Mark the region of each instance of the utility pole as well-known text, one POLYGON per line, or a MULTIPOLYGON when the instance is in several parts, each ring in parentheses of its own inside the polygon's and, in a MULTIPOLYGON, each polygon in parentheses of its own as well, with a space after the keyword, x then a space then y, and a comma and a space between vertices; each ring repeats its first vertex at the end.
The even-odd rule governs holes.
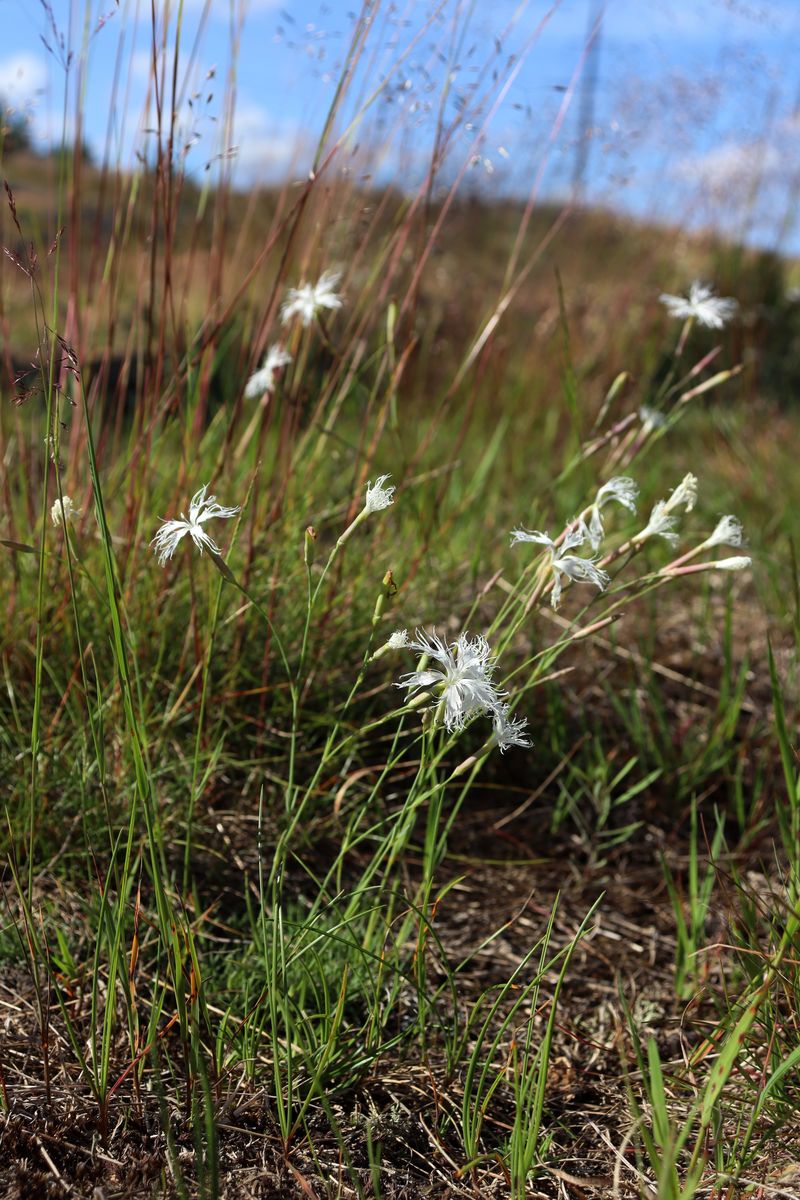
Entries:
POLYGON ((587 0, 586 59, 580 85, 577 138, 572 183, 572 194, 575 201, 582 201, 585 194, 594 120, 602 26, 605 5, 603 0, 587 0))

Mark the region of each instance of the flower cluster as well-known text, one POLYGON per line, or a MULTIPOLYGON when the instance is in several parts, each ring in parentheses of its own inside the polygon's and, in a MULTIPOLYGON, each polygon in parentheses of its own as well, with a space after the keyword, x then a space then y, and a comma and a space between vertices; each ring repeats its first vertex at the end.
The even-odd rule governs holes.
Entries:
MULTIPOLYGON (((526 720, 513 717, 506 693, 494 682, 496 663, 485 638, 463 632, 449 645, 435 632, 417 632, 413 640, 403 628, 395 632, 366 661, 371 662, 392 651, 410 650, 421 656, 416 670, 405 674, 396 685, 417 694, 411 705, 424 704, 430 691, 435 695, 435 718, 450 734, 458 731, 480 714, 491 718, 494 732, 486 745, 529 747, 526 720)), ((616 475, 600 486, 590 504, 554 539, 545 531, 516 528, 511 533, 512 545, 524 542, 543 546, 552 578, 549 585, 551 607, 558 609, 565 582, 587 583, 604 592, 611 579, 604 567, 625 553, 635 554, 650 537, 659 536, 674 544, 679 510, 691 511, 697 498, 697 478, 688 473, 668 498, 657 501, 644 528, 601 560, 599 552, 605 537, 605 511, 612 502, 636 514, 639 487, 631 477, 616 475), (575 553, 588 542, 590 554, 575 553)), ((200 552, 207 550, 218 558, 219 569, 226 571, 219 548, 204 527, 210 519, 230 519, 241 509, 221 506, 205 485, 192 496, 188 517, 164 521, 151 542, 161 565, 167 563, 187 533, 200 552)), ((741 546, 742 525, 734 515, 723 516, 707 539, 663 567, 657 574, 669 576, 712 569, 741 570, 751 562, 743 556, 699 563, 690 561, 703 551, 720 545, 741 546)), ((280 314, 284 324, 296 317, 307 327, 323 309, 335 310, 343 306, 336 289, 341 274, 327 271, 316 282, 289 289, 280 314)), ((709 288, 696 281, 691 287, 688 299, 663 294, 661 299, 672 315, 692 319, 719 329, 736 312, 736 301, 716 297, 709 288)), ((394 504, 396 488, 386 473, 367 483, 363 505, 335 542, 322 578, 338 552, 363 521, 394 504)), ((260 368, 246 381, 245 397, 268 396, 274 387, 276 373, 293 361, 290 354, 278 342, 270 347, 260 368)), ((664 425, 665 415, 644 405, 638 410, 644 436, 664 425)), ((62 524, 80 514, 66 495, 50 511, 54 525, 62 524)), ((537 574, 531 601, 540 598, 548 580, 537 574)))

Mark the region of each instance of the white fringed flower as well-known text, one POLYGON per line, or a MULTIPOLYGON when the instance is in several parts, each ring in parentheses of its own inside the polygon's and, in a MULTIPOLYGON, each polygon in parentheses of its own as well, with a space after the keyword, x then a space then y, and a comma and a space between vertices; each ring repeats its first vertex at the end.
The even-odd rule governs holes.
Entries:
POLYGON ((56 527, 64 526, 70 521, 74 522, 83 512, 75 506, 72 500, 68 495, 64 494, 61 499, 57 498, 51 508, 50 513, 52 524, 56 527))
POLYGON ((664 293, 660 297, 660 301, 667 309, 670 315, 680 319, 693 318, 706 327, 720 329, 733 317, 738 309, 738 302, 732 298, 722 298, 715 296, 711 288, 696 279, 690 286, 688 298, 664 293))
POLYGON ((684 506, 687 513, 691 511, 696 503, 698 486, 697 478, 692 473, 688 473, 674 490, 665 502, 666 511, 670 512, 679 507, 684 506))
POLYGON ((364 512, 371 514, 382 510, 394 503, 394 494, 396 489, 394 485, 386 486, 386 481, 390 479, 390 474, 385 474, 378 477, 374 484, 369 480, 367 486, 364 512))
POLYGON ((495 715, 502 706, 503 699, 491 680, 495 666, 488 643, 482 636, 471 637, 466 633, 460 634, 456 641, 448 646, 434 631, 428 635, 417 630, 416 638, 410 644, 410 648, 439 665, 416 670, 404 676, 397 685, 412 691, 422 691, 434 688, 439 689, 445 727, 450 732, 461 730, 469 718, 481 712, 495 715))
POLYGON ((631 477, 614 477, 601 487, 598 491, 591 509, 591 513, 587 531, 588 538, 594 552, 598 550, 604 535, 604 527, 601 512, 604 505, 612 501, 616 501, 634 513, 636 512, 636 500, 638 493, 638 485, 631 477))
POLYGON ((566 576, 574 582, 590 582, 602 592, 611 580, 607 572, 597 566, 594 560, 570 555, 562 555, 553 559, 554 583, 551 595, 551 605, 554 610, 558 608, 562 592, 561 575, 566 576))
POLYGON ((559 554, 576 547, 582 544, 586 538, 586 526, 568 530, 561 547, 557 547, 554 541, 548 533, 536 530, 530 531, 522 527, 512 530, 511 535, 511 544, 526 543, 535 543, 545 546, 553 554, 559 554))
POLYGON ((553 585, 551 593, 551 604, 554 609, 558 608, 562 592, 562 575, 576 582, 590 582, 603 591, 609 582, 609 575, 603 569, 596 566, 596 560, 572 555, 569 551, 583 544, 589 534, 584 523, 568 531, 561 545, 557 546, 546 532, 519 529, 512 531, 512 545, 521 542, 531 542, 543 545, 550 551, 553 576, 553 585))
POLYGON ((702 544, 698 549, 708 549, 716 546, 725 545, 738 548, 743 542, 743 528, 741 523, 735 515, 729 514, 722 517, 712 533, 702 544))
POLYGON ((337 541, 337 548, 341 548, 349 539, 362 522, 372 514, 387 508, 394 503, 395 486, 386 484, 391 475, 385 474, 378 477, 373 484, 370 480, 367 484, 364 507, 360 510, 356 517, 340 536, 337 541))
POLYGON ((642 424, 643 433, 648 434, 654 429, 661 428, 666 424, 666 418, 664 414, 655 409, 650 406, 644 404, 639 407, 638 414, 642 424))
POLYGON ((526 732, 528 723, 526 718, 514 719, 510 716, 506 705, 502 704, 493 712, 493 721, 494 729, 493 740, 498 746, 502 754, 509 747, 531 748, 533 744, 526 732))
POLYGON ((245 386, 244 395, 246 399, 253 399, 269 393, 274 389, 276 372, 292 362, 292 356, 279 344, 274 344, 269 349, 260 368, 249 378, 245 386))
POLYGON ((343 306, 341 296, 334 291, 341 277, 341 271, 325 271, 316 284, 304 283, 297 288, 288 289, 287 296, 282 306, 280 315, 283 323, 288 323, 293 317, 298 316, 304 326, 309 326, 321 309, 337 310, 343 306))
POLYGON ((674 531, 677 523, 677 517, 670 515, 666 510, 666 501, 658 500, 652 509, 648 523, 642 531, 636 535, 634 540, 639 543, 643 542, 652 536, 660 536, 672 544, 676 543, 679 535, 674 531))
POLYGON ((240 511, 239 507, 226 507, 216 503, 216 497, 206 495, 209 484, 205 485, 194 494, 190 503, 188 520, 182 512, 181 519, 166 520, 162 525, 151 542, 157 555, 159 564, 163 567, 173 555, 182 538, 188 533, 201 555, 205 548, 217 555, 221 553, 220 549, 203 527, 208 520, 216 518, 228 519, 234 516, 240 511))
POLYGON ((640 544, 652 536, 660 536, 672 544, 678 541, 678 535, 675 531, 677 520, 673 510, 683 506, 687 514, 694 507, 697 497, 697 479, 692 473, 688 473, 666 500, 660 500, 653 506, 648 523, 642 531, 635 535, 634 541, 640 544))

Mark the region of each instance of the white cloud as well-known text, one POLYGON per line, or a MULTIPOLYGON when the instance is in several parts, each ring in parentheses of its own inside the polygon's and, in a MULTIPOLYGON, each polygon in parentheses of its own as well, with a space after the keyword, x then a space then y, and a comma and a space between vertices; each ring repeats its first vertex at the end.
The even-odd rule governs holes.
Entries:
POLYGON ((49 73, 47 60, 30 52, 20 52, 0 61, 0 105, 7 106, 13 112, 24 114, 33 143, 44 149, 60 143, 63 137, 68 145, 75 137, 75 118, 71 110, 64 114, 59 103, 54 106, 53 97, 49 94, 49 73))
POLYGON ((691 204, 696 217, 707 221, 718 230, 742 237, 744 230, 759 230, 759 236, 769 242, 786 235, 786 214, 793 209, 796 188, 798 133, 791 120, 777 122, 771 137, 722 142, 705 153, 687 156, 673 169, 673 176, 686 190, 685 199, 691 204))
POLYGON ((659 36, 671 39, 690 38, 709 43, 720 37, 745 36, 755 39, 773 36, 780 30, 790 29, 797 15, 792 5, 784 6, 774 0, 751 2, 747 0, 660 0, 659 5, 646 5, 637 0, 621 0, 609 6, 604 28, 612 39, 617 36, 627 39, 659 36))
POLYGON ((146 84, 150 82, 152 76, 153 62, 152 50, 141 48, 134 51, 130 59, 130 73, 133 80, 140 84, 146 84))
POLYGON ((701 155, 695 155, 685 159, 675 169, 676 176, 688 182, 695 182, 714 194, 728 195, 733 191, 746 191, 774 177, 781 167, 783 158, 775 146, 763 141, 756 140, 745 143, 726 142, 701 155))
POLYGON ((5 103, 18 107, 28 103, 46 88, 48 79, 47 66, 43 59, 29 52, 20 52, 0 61, 0 97, 5 103))
POLYGON ((281 178, 292 170, 301 171, 308 167, 309 147, 299 124, 275 118, 260 105, 243 101, 237 106, 234 120, 235 172, 240 182, 281 178))
MULTIPOLYGON (((793 34, 798 28, 797 0, 659 0, 658 4, 644 0, 614 0, 603 5, 593 0, 564 0, 546 27, 545 38, 573 39, 582 46, 587 33, 589 16, 602 12, 603 43, 639 44, 652 41, 680 43, 685 47, 687 40, 697 43, 717 44, 719 40, 744 37, 755 41, 793 34)), ((493 5, 485 5, 497 32, 517 8, 519 0, 495 0, 493 5)), ((535 6, 537 19, 549 5, 537 0, 535 6)))

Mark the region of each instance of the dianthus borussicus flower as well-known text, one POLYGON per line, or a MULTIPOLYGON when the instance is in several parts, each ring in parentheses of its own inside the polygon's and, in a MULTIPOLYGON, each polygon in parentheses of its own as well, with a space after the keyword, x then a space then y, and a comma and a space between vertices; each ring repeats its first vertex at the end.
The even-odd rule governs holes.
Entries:
POLYGON ((245 398, 252 399, 270 393, 274 389, 276 372, 292 362, 292 356, 279 344, 274 344, 269 349, 260 368, 248 379, 244 392, 245 398))
POLYGON ((683 506, 686 512, 692 511, 697 497, 697 477, 689 472, 667 499, 657 501, 652 510, 647 526, 635 536, 634 541, 640 543, 653 536, 660 536, 671 543, 675 543, 678 538, 675 528, 677 520, 673 510, 683 506))
POLYGON ((341 277, 341 271, 325 271, 316 284, 304 283, 297 288, 289 288, 280 314, 283 324, 289 321, 297 315, 304 327, 310 325, 319 311, 323 309, 335 310, 342 307, 342 298, 335 290, 341 277))
POLYGON ((668 513, 666 509, 666 504, 665 500, 658 500, 653 507, 647 525, 635 536, 634 541, 640 543, 654 536, 660 536, 669 542, 675 544, 678 539, 678 535, 675 531, 677 517, 668 513))
POLYGON ((365 501, 364 506, 351 523, 340 536, 337 542, 337 547, 340 547, 346 542, 361 523, 372 514, 384 510, 394 503, 395 486, 386 484, 391 475, 385 474, 378 477, 373 485, 372 481, 367 482, 365 501))
POLYGON ((664 293, 660 295, 660 301, 667 309, 670 315, 680 319, 693 318, 700 324, 710 328, 721 329, 735 314, 738 308, 738 302, 732 298, 722 298, 715 296, 711 288, 696 279, 690 286, 688 298, 664 293))
POLYGON ((371 514, 382 510, 394 503, 395 485, 387 485, 386 481, 390 479, 389 473, 377 477, 374 485, 370 480, 367 485, 364 512, 371 514))
POLYGON ((503 754, 508 747, 530 748, 533 744, 526 732, 528 723, 526 718, 513 719, 509 714, 508 707, 504 704, 500 704, 493 713, 493 723, 494 727, 493 740, 503 754))
POLYGON ((683 506, 687 513, 693 509, 697 499, 698 484, 697 477, 691 473, 687 473, 665 502, 667 510, 671 512, 676 508, 683 506))
POLYGON ((208 485, 204 485, 191 499, 188 520, 182 512, 180 519, 167 520, 162 525, 151 542, 158 557, 159 565, 164 566, 173 555, 182 538, 188 534, 200 552, 206 549, 217 555, 221 553, 220 549, 203 527, 208 520, 217 518, 228 519, 234 516, 240 511, 239 507, 226 507, 217 503, 215 495, 207 496, 208 485))
POLYGON ((639 407, 638 414, 642 424, 643 431, 646 435, 655 429, 662 428, 666 423, 666 418, 664 414, 648 405, 644 404, 639 407))
POLYGON ((604 535, 604 527, 601 513, 603 506, 612 501, 616 501, 634 513, 636 512, 636 498, 638 494, 638 485, 631 477, 614 477, 602 486, 598 491, 591 509, 590 521, 587 528, 589 541, 594 551, 598 550, 604 535))
POLYGON ((602 592, 609 582, 609 575, 595 564, 597 560, 574 555, 569 552, 583 544, 589 533, 584 523, 578 527, 568 530, 561 545, 557 545, 546 532, 530 531, 521 528, 511 531, 512 545, 521 542, 531 542, 545 546, 550 552, 553 575, 553 585, 551 593, 551 604, 554 609, 558 608, 562 592, 562 575, 576 582, 591 582, 602 592))
POLYGON ((82 511, 74 505, 73 501, 68 495, 64 494, 61 498, 57 498, 51 508, 50 513, 52 523, 55 527, 64 526, 69 522, 74 521, 81 515, 82 511))
POLYGON ((482 636, 471 637, 466 633, 461 633, 454 643, 448 645, 433 631, 428 635, 417 630, 415 639, 409 643, 409 647, 436 665, 423 667, 404 676, 397 685, 412 691, 438 688, 445 727, 450 732, 462 729, 469 718, 479 713, 497 714, 503 704, 503 694, 497 690, 492 680, 495 664, 488 644, 482 636))
POLYGON ((729 514, 720 518, 713 532, 697 549, 707 549, 721 545, 736 547, 742 546, 743 540, 743 528, 741 523, 735 515, 729 514))

